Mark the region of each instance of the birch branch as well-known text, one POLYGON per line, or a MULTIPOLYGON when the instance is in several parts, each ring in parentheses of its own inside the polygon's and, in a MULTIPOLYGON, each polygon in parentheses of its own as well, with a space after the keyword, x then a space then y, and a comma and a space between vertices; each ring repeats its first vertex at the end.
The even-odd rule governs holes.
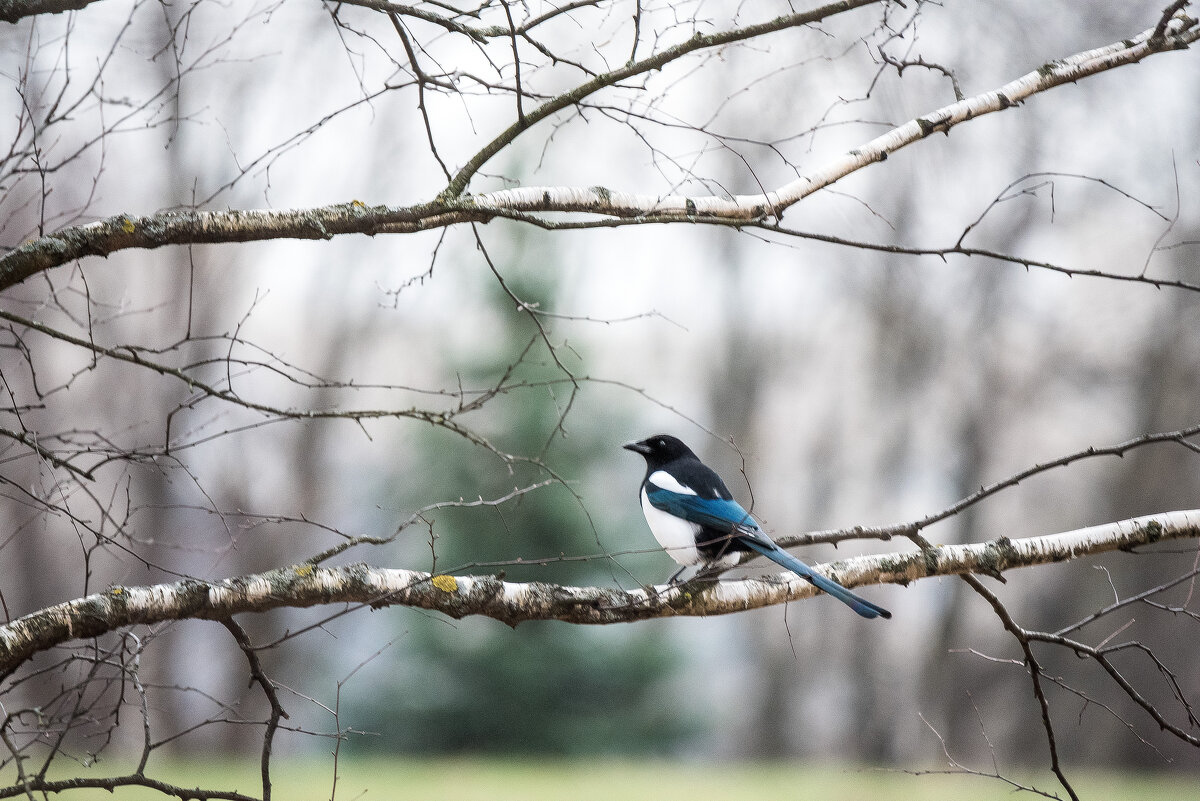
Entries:
POLYGON ((1197 20, 1179 12, 1169 20, 1132 38, 1050 62, 997 89, 952 103, 894 129, 775 190, 760 194, 740 195, 730 198, 671 195, 663 197, 621 193, 602 187, 584 188, 522 187, 475 196, 475 207, 512 211, 585 211, 622 216, 651 216, 658 221, 713 217, 728 220, 755 220, 782 212, 806 197, 852 173, 886 159, 889 155, 934 133, 948 133, 955 125, 1015 106, 1031 96, 1124 65, 1135 63, 1159 51, 1185 49, 1200 37, 1197 20))
MULTIPOLYGON (((413 607, 437 611, 456 619, 474 615, 493 618, 513 626, 528 620, 558 620, 580 624, 608 624, 678 616, 704 616, 729 614, 817 596, 815 587, 789 573, 767 577, 632 589, 564 586, 540 582, 514 583, 492 576, 454 576, 362 565, 327 567, 304 564, 212 582, 197 579, 140 587, 113 586, 106 591, 39 610, 0 627, 0 677, 9 675, 34 654, 76 640, 99 636, 128 626, 186 619, 222 620, 236 614, 339 603, 413 607)), ((997 576, 1010 569, 1070 560, 1120 549, 1125 550, 1169 540, 1200 538, 1200 510, 1163 513, 1069 532, 1014 540, 1002 537, 984 543, 939 546, 924 551, 861 556, 815 567, 848 588, 877 583, 907 584, 926 577, 975 573, 997 576)))
MULTIPOLYGON (((508 130, 479 151, 436 200, 408 207, 368 206, 358 201, 308 209, 278 210, 172 211, 143 216, 121 214, 88 224, 69 227, 23 244, 0 258, 0 292, 37 273, 88 256, 105 256, 127 249, 150 249, 173 244, 229 243, 278 239, 325 239, 352 233, 371 235, 405 233, 533 213, 560 212, 651 222, 691 221, 732 223, 757 221, 780 214, 809 195, 920 140, 987 114, 1009 109, 1035 94, 1143 59, 1158 52, 1186 49, 1200 37, 1197 20, 1179 11, 1167 21, 1132 38, 1046 64, 1000 88, 959 101, 912 120, 771 191, 760 194, 729 197, 638 194, 601 187, 523 187, 473 195, 460 193, 467 178, 520 132, 508 130)), ((702 46, 716 47, 780 28, 779 21, 694 39, 637 64, 649 71, 702 46)), ((558 97, 529 113, 521 130, 624 77, 629 67, 607 74, 558 97)), ((858 1, 821 8, 825 12, 865 4, 858 1)))

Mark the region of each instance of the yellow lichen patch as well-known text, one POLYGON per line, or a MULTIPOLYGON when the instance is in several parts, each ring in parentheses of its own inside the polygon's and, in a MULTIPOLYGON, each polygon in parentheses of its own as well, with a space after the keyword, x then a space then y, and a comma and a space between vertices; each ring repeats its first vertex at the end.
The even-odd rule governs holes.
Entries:
POLYGON ((366 209, 366 204, 362 201, 356 199, 351 202, 352 207, 357 208, 366 209))
POLYGON ((447 593, 454 593, 458 588, 457 581, 453 576, 447 575, 438 575, 431 578, 431 582, 435 588, 447 593))
POLYGON ((122 230, 127 234, 131 234, 135 232, 136 228, 135 224, 128 217, 124 217, 121 224, 122 230))
POLYGON ((314 569, 311 564, 296 566, 295 572, 298 577, 305 577, 311 575, 314 569))
POLYGON ((126 591, 121 587, 118 586, 110 588, 109 592, 113 595, 121 595, 126 591))

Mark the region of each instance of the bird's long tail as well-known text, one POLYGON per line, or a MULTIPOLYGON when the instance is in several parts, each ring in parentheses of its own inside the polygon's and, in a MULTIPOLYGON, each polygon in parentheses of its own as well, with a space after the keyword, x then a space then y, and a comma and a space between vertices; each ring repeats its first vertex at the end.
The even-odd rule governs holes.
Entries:
POLYGON ((748 546, 790 571, 807 580, 819 589, 843 602, 864 618, 891 618, 891 612, 862 598, 833 581, 814 571, 807 565, 779 547, 769 548, 748 538, 745 541, 748 546))

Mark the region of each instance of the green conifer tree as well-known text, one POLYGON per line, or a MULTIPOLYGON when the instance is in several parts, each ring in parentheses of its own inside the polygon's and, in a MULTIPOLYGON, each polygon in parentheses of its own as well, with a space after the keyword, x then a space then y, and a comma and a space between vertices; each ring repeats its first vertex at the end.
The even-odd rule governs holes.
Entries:
MULTIPOLYGON (((392 652, 399 656, 393 677, 353 714, 354 725, 386 736, 358 741, 368 747, 374 742, 418 753, 539 753, 544 754, 663 753, 678 749, 695 725, 672 694, 680 689, 672 681, 678 663, 662 622, 612 628, 577 627, 551 622, 528 622, 513 630, 493 620, 450 621, 435 615, 409 611, 403 618, 404 633, 392 652)), ((547 486, 498 506, 441 509, 429 516, 425 544, 409 543, 436 557, 436 572, 502 573, 511 581, 540 580, 567 583, 637 583, 632 573, 610 559, 556 561, 554 557, 607 553, 619 547, 645 547, 647 543, 631 539, 630 522, 641 523, 634 492, 639 465, 631 465, 628 505, 585 509, 576 487, 586 483, 590 466, 624 458, 612 432, 623 427, 624 420, 581 420, 581 415, 567 416, 568 437, 557 429, 572 388, 563 367, 578 372, 580 353, 568 347, 549 348, 530 313, 519 309, 508 292, 541 309, 552 308, 555 270, 543 269, 553 255, 539 252, 514 229, 506 259, 491 253, 508 290, 491 275, 481 276, 488 300, 486 315, 473 314, 472 326, 482 317, 491 321, 473 358, 456 370, 465 386, 488 385, 510 370, 509 384, 555 382, 535 389, 522 388, 489 405, 482 432, 504 452, 541 459, 560 477, 580 484, 547 486), (529 562, 547 556, 548 564, 529 562)), ((421 480, 388 477, 391 487, 437 487, 441 498, 491 499, 551 477, 545 468, 524 460, 510 463, 439 429, 423 435, 421 480)), ((408 497, 411 508, 419 508, 431 499, 408 497)))

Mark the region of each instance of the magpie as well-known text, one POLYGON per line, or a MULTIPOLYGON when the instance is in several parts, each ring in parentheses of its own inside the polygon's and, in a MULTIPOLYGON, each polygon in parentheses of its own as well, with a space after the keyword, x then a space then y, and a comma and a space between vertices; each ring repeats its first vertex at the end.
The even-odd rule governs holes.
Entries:
POLYGON ((640 490, 641 505, 648 524, 656 539, 676 562, 683 566, 703 564, 715 568, 731 567, 737 564, 743 551, 761 554, 841 601, 864 618, 891 617, 890 612, 860 597, 820 574, 781 548, 763 531, 752 517, 733 497, 721 478, 701 461, 690 448, 673 435, 659 434, 640 441, 624 444, 624 448, 642 455, 648 465, 640 490))

